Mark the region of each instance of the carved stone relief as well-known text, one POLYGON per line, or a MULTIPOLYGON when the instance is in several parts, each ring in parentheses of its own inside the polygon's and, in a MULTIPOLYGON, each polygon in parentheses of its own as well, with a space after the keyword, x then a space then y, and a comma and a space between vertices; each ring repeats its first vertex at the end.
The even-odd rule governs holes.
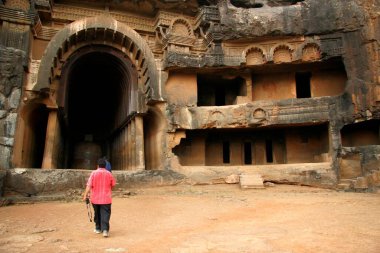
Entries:
POLYGON ((320 59, 321 58, 321 54, 319 46, 316 44, 315 44, 309 43, 311 44, 307 44, 303 47, 302 54, 302 61, 316 61, 320 59))
POLYGON ((262 49, 256 47, 248 50, 246 54, 246 64, 249 65, 260 65, 265 63, 266 61, 265 56, 262 49))
POLYGON ((288 63, 292 61, 292 50, 288 47, 290 46, 283 45, 279 45, 281 46, 276 47, 273 54, 273 62, 276 63, 288 63))

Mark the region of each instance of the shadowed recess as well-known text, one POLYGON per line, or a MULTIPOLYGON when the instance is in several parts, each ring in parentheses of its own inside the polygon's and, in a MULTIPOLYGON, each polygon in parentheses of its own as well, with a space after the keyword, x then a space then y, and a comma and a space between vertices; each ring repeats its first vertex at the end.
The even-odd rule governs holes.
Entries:
POLYGON ((126 83, 126 72, 120 66, 120 62, 113 56, 109 54, 95 52, 83 56, 75 63, 72 69, 69 81, 69 88, 68 111, 70 132, 77 138, 81 138, 87 134, 93 135, 94 139, 99 140, 105 139, 115 128, 118 120, 116 116, 119 110, 119 106, 123 100, 122 96, 125 90, 126 83))

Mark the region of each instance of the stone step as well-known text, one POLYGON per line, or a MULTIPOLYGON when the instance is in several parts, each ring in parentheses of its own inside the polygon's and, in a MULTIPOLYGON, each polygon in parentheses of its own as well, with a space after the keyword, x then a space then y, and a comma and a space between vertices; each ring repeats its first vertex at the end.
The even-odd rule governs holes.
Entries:
POLYGON ((240 177, 240 187, 243 189, 265 189, 261 175, 257 174, 241 174, 240 177))
POLYGON ((357 180, 353 179, 340 179, 336 187, 338 191, 339 190, 352 190, 355 182, 357 180))
POLYGON ((354 179, 341 179, 340 178, 339 183, 345 183, 350 184, 354 182, 356 180, 354 179))
POLYGON ((338 183, 336 188, 339 190, 350 190, 351 188, 351 184, 349 183, 338 183))

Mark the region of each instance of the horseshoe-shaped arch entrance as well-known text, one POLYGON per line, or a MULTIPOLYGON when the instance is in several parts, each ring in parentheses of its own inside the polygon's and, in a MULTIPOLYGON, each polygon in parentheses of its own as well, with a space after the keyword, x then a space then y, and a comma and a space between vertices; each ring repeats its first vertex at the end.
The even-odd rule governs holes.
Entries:
POLYGON ((143 116, 148 110, 147 104, 157 101, 162 101, 157 70, 153 54, 145 41, 132 29, 108 16, 100 16, 74 22, 57 33, 48 45, 41 60, 37 81, 32 90, 43 96, 48 96, 54 106, 49 105, 49 113, 47 121, 46 137, 41 168, 62 168, 93 169, 99 156, 107 155, 110 159, 114 170, 139 170, 145 168, 144 147, 144 135, 143 116))

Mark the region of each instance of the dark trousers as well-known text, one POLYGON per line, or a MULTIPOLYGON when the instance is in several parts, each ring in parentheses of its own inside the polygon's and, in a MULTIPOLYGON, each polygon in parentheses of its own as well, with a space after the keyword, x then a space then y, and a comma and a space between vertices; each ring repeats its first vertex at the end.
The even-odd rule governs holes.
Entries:
POLYGON ((96 225, 96 229, 102 231, 107 230, 108 232, 110 227, 109 223, 111 214, 111 204, 92 204, 94 209, 94 221, 96 225))

